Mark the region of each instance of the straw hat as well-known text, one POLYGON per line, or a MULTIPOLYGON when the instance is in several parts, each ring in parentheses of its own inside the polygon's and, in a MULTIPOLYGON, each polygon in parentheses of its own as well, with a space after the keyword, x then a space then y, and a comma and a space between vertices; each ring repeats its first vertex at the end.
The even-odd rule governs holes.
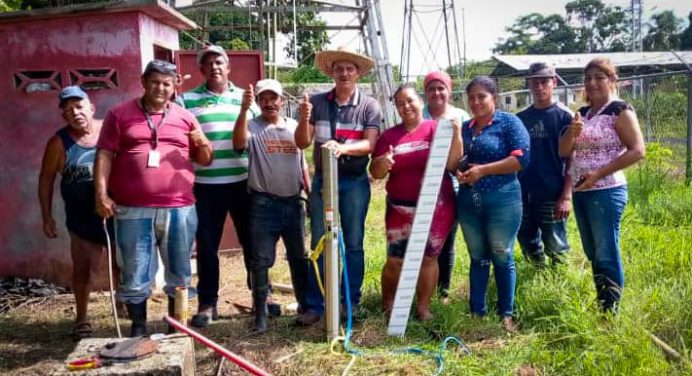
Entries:
POLYGON ((334 50, 319 51, 316 55, 315 60, 315 64, 320 71, 331 76, 333 72, 333 64, 338 61, 346 61, 351 62, 357 66, 360 75, 365 75, 374 67, 374 60, 364 55, 358 53, 345 46, 341 46, 334 50))

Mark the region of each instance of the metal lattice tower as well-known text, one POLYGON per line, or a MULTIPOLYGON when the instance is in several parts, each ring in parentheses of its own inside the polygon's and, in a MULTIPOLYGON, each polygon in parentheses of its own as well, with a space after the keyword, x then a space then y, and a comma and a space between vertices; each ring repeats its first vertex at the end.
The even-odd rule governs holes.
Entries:
POLYGON ((362 34, 365 47, 366 53, 375 60, 373 90, 382 108, 386 129, 394 126, 396 122, 396 113, 390 99, 393 95, 394 83, 392 67, 390 62, 379 0, 364 0, 366 21, 361 23, 364 25, 362 34))
MULTIPOLYGON (((265 51, 270 59, 267 63, 275 67, 275 49, 270 50, 269 46, 276 46, 271 38, 276 38, 277 31, 276 24, 277 17, 292 17, 294 26, 293 34, 297 34, 296 30, 307 30, 316 26, 296 25, 295 17, 297 13, 309 12, 329 14, 339 13, 346 15, 324 26, 317 27, 335 33, 330 38, 344 31, 357 32, 351 42, 360 38, 366 54, 375 60, 372 85, 374 95, 382 106, 385 127, 391 127, 396 123, 395 112, 390 100, 394 86, 393 75, 386 40, 380 5, 381 0, 307 0, 284 2, 273 0, 208 0, 178 9, 197 12, 201 12, 205 20, 209 13, 242 13, 258 15, 259 24, 211 26, 206 22, 201 22, 205 32, 212 30, 257 30, 260 34, 259 48, 265 51), (353 18, 345 22, 349 16, 353 18)), ((298 65, 308 57, 301 57, 297 59, 298 65)), ((201 39, 206 40, 208 35, 203 34, 201 39)), ((251 48, 256 46, 250 41, 251 48)))
POLYGON ((642 27, 643 5, 643 0, 631 0, 630 6, 631 20, 631 52, 639 52, 643 51, 643 38, 642 27))
POLYGON ((415 54, 424 58, 423 67, 426 71, 443 69, 442 63, 446 63, 448 67, 457 67, 456 75, 462 76, 461 68, 465 63, 465 54, 462 55, 460 44, 460 36, 457 23, 454 0, 436 0, 432 2, 419 0, 405 0, 404 9, 404 21, 400 63, 402 77, 405 81, 412 77, 426 72, 411 72, 411 55, 415 54), (419 14, 426 14, 428 17, 438 15, 438 22, 433 23, 421 21, 419 14), (436 61, 436 57, 447 58, 445 62, 436 61))

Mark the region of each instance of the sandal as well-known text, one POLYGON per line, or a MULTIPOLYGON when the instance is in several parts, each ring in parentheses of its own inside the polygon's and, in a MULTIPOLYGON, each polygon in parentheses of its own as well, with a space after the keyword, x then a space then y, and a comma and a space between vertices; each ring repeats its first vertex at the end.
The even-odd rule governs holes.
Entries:
POLYGON ((93 330, 91 324, 87 321, 82 321, 84 322, 77 323, 73 329, 72 335, 76 340, 80 340, 85 338, 89 338, 93 336, 93 330))

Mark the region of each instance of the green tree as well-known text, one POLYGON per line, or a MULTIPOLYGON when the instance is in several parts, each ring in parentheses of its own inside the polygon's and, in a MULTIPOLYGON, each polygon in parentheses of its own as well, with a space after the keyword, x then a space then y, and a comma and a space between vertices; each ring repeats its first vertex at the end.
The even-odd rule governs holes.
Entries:
POLYGON ((692 50, 692 10, 688 15, 688 25, 686 29, 681 33, 680 38, 680 48, 683 50, 692 50))
MULTIPOLYGON (((233 50, 243 48, 242 40, 249 47, 245 49, 259 49, 268 52, 266 17, 261 17, 256 13, 248 13, 246 9, 240 12, 237 6, 227 11, 204 12, 204 2, 200 2, 200 8, 187 8, 183 13, 200 25, 208 27, 208 35, 201 38, 207 38, 209 42, 225 46, 233 46, 233 50)), ((298 61, 302 64, 313 64, 315 54, 330 42, 325 28, 326 24, 315 12, 296 13, 298 56, 298 61)), ((295 57, 293 38, 297 37, 293 33, 294 27, 292 14, 280 14, 277 18, 277 31, 286 34, 290 41, 284 50, 290 57, 295 57)), ((188 37, 181 37, 181 47, 188 49, 195 47, 193 39, 188 37)), ((293 3, 289 0, 278 0, 276 6, 287 6, 293 3)))
POLYGON ((297 57, 294 47, 294 40, 296 37, 293 32, 293 21, 292 17, 286 17, 282 18, 281 31, 289 37, 290 42, 284 49, 290 58, 295 58, 299 65, 305 64, 314 65, 314 56, 316 52, 321 50, 330 42, 325 28, 326 22, 322 20, 314 13, 313 12, 296 14, 297 27, 297 48, 298 46, 297 57), (301 29, 301 25, 310 27, 301 29))
POLYGON ((515 24, 505 29, 511 34, 509 38, 500 40, 496 45, 493 51, 497 53, 514 54, 553 54, 577 52, 576 35, 574 31, 566 22, 564 18, 556 14, 545 16, 537 13, 533 13, 518 18, 515 24))
POLYGON ((565 5, 567 16, 567 21, 577 25, 575 29, 577 36, 577 42, 579 50, 583 52, 602 52, 625 51, 629 37, 628 17, 626 11, 618 6, 613 6, 605 5, 601 0, 574 0, 565 5))
POLYGON ((0 12, 9 12, 19 10, 21 5, 21 0, 0 0, 0 12))
POLYGON ((680 48, 680 37, 681 39, 680 29, 683 21, 677 17, 671 10, 667 10, 660 13, 654 14, 651 18, 651 25, 646 35, 643 40, 643 49, 647 51, 662 51, 680 48))
POLYGON ((304 64, 295 70, 292 75, 292 82, 299 83, 325 83, 332 82, 331 78, 325 75, 320 71, 313 65, 309 64, 304 64))

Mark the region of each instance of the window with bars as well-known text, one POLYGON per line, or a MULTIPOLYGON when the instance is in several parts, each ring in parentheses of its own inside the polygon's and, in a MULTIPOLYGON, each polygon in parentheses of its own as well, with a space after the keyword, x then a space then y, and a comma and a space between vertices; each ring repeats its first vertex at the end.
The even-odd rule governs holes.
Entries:
MULTIPOLYGON (((58 71, 50 70, 21 70, 13 73, 13 82, 16 89, 27 93, 51 91, 59 91, 63 86, 62 74, 58 71)), ((68 70, 68 85, 76 85, 81 87, 85 90, 105 90, 118 88, 119 83, 118 74, 116 70, 112 68, 93 68, 91 69, 72 69, 68 70)))
POLYGON ((29 93, 34 92, 57 91, 61 89, 62 77, 61 73, 57 71, 47 70, 35 70, 37 71, 21 70, 23 71, 18 71, 13 74, 13 81, 16 89, 29 93))
POLYGON ((85 90, 95 90, 114 89, 118 87, 118 75, 116 70, 111 68, 97 68, 95 69, 73 69, 69 70, 70 85, 76 85, 81 87, 85 90))

